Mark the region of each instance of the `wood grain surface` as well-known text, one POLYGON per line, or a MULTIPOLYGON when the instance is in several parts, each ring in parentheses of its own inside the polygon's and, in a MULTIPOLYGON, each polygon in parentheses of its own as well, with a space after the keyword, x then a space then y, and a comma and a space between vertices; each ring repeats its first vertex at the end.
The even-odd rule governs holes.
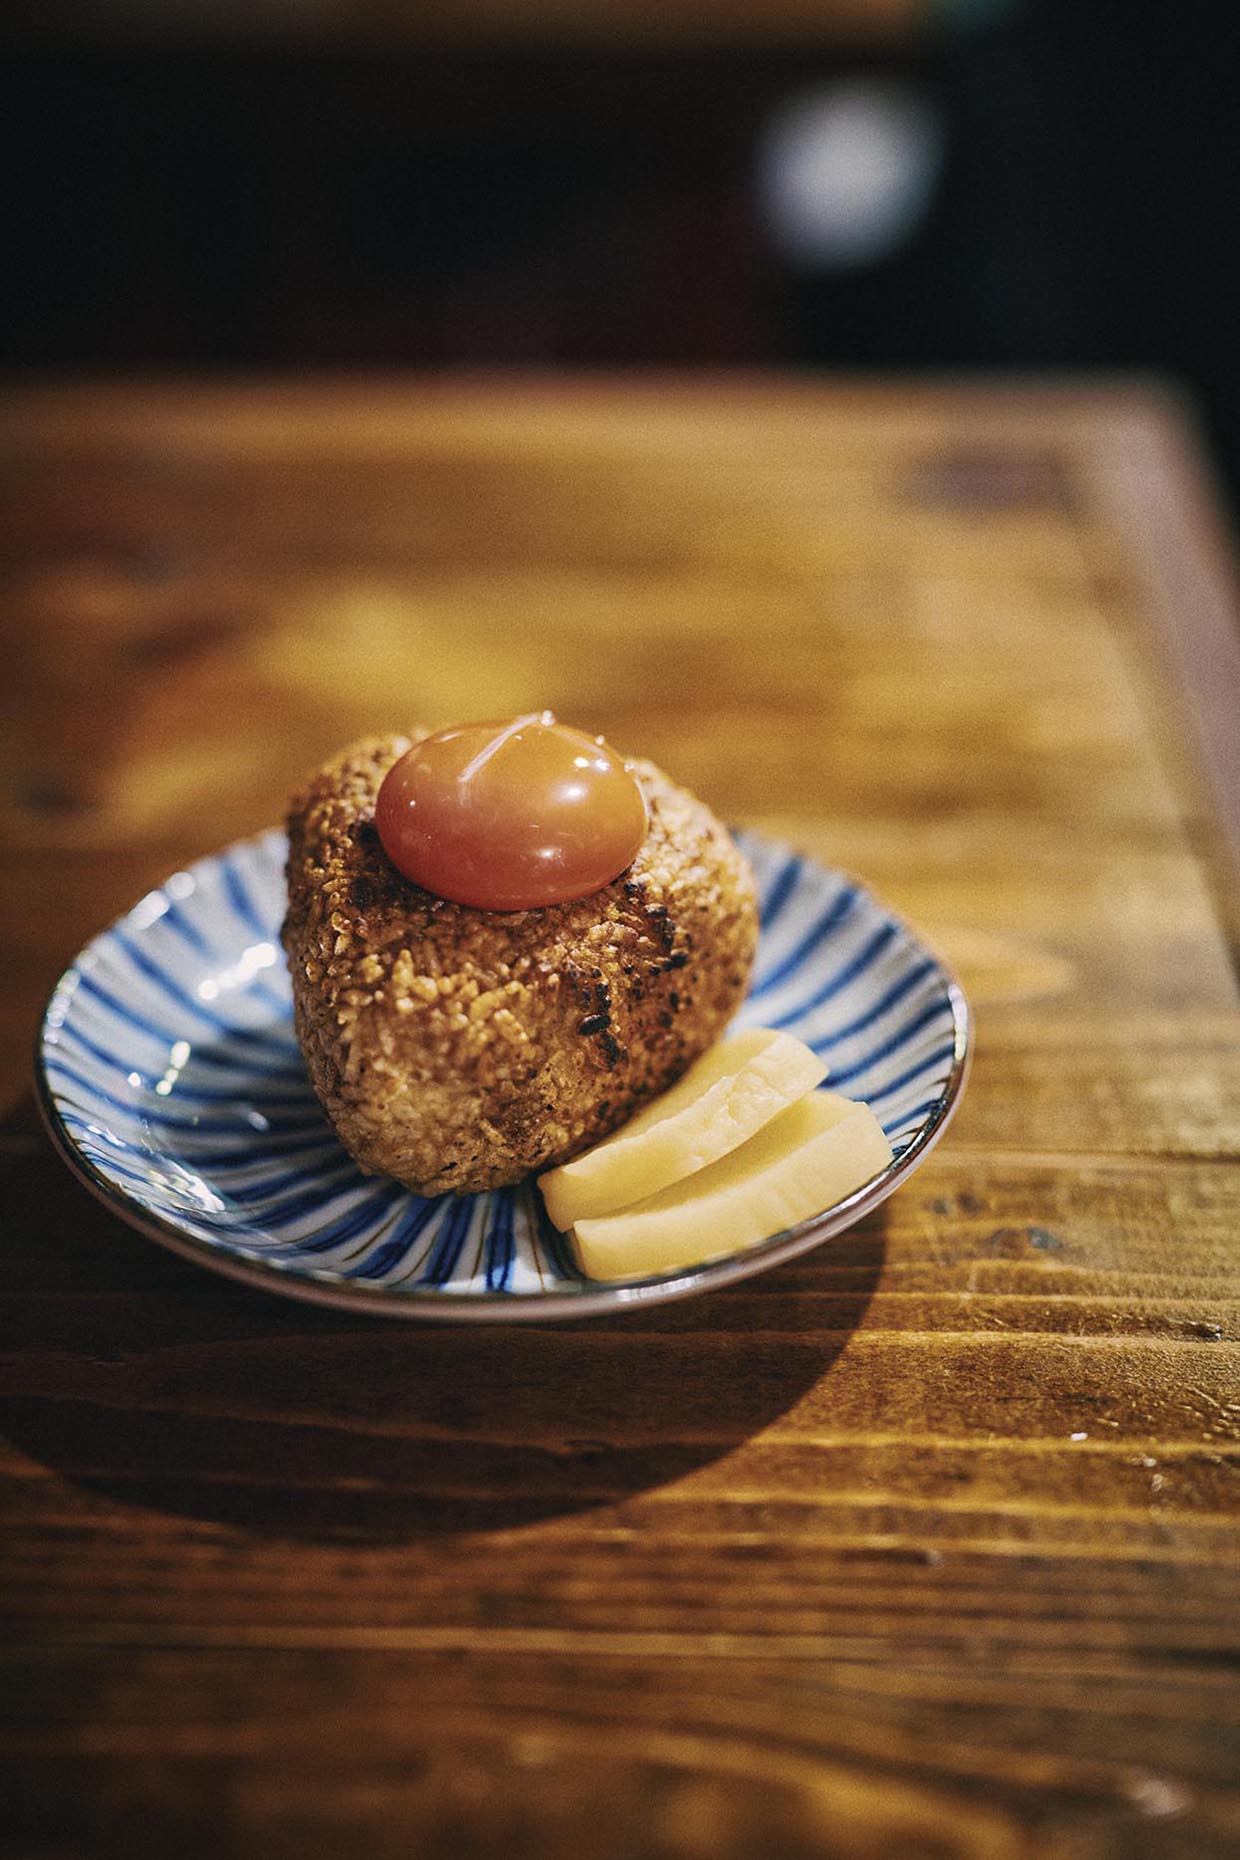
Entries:
POLYGON ((150 1854, 639 1860, 1216 1860, 1240 1853, 1240 1167, 1240 1027, 1234 978, 1237 659, 1223 548, 1176 404, 1144 387, 817 387, 781 381, 475 382, 79 386, 9 392, 0 423, 5 578, 0 1196, 0 1466, 4 1527, 0 1854, 11 1860, 150 1854), (27 1057, 42 996, 85 938, 180 862, 274 820, 300 774, 354 732, 546 705, 656 759, 726 812, 861 874, 958 965, 977 1009, 978 1057, 965 1105, 942 1150, 872 1219, 807 1258, 715 1295, 627 1318, 514 1333, 407 1329, 279 1303, 171 1258, 96 1207, 53 1156, 31 1109, 27 1057))

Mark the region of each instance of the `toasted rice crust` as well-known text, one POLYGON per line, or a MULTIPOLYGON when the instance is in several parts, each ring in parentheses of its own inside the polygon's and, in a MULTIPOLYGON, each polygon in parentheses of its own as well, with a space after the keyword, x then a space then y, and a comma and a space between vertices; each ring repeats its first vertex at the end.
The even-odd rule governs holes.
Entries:
POLYGON ((629 870, 585 899, 537 910, 495 914, 429 895, 397 872, 382 849, 373 821, 378 789, 390 765, 426 731, 359 742, 328 762, 293 801, 289 815, 288 912, 282 932, 292 977, 296 1030, 316 1092, 345 1146, 365 1170, 391 1175, 424 1194, 482 1191, 565 1161, 619 1125, 647 1099, 668 1087, 722 1032, 746 993, 757 939, 758 913, 752 874, 725 830, 704 805, 647 762, 630 763, 648 801, 650 832, 629 870))

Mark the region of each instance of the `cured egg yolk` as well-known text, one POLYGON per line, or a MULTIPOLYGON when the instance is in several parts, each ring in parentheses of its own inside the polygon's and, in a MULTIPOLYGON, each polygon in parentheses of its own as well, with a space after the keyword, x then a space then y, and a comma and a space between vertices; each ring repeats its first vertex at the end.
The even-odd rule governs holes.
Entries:
POLYGON ((412 748, 393 765, 380 786, 375 823, 385 852, 398 870, 425 890, 459 903, 495 911, 525 910, 575 900, 602 888, 629 866, 646 837, 648 818, 644 795, 630 769, 603 741, 557 722, 550 711, 497 722, 467 723, 439 731, 412 748))

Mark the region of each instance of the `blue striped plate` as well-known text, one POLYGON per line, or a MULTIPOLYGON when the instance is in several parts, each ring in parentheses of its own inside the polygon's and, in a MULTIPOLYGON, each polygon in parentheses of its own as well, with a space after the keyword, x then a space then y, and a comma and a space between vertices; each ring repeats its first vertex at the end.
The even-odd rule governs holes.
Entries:
POLYGON ((671 1299, 755 1273, 812 1247, 873 1209, 911 1172, 943 1130, 960 1096, 968 1063, 969 1023, 963 994, 941 964, 860 885, 747 831, 737 837, 753 865, 763 898, 763 926, 754 985, 736 1024, 790 1029, 828 1060, 832 1088, 872 1104, 894 1145, 893 1165, 848 1199, 752 1249, 696 1269, 619 1287, 584 1280, 530 1183, 472 1197, 419 1198, 391 1181, 363 1176, 337 1142, 310 1089, 292 1031, 290 989, 278 938, 284 903, 285 837, 274 830, 177 873, 87 946, 52 992, 37 1047, 37 1078, 43 1115, 66 1160, 108 1205, 144 1232, 205 1265, 263 1287, 333 1305, 408 1317, 500 1321, 574 1317, 671 1299))

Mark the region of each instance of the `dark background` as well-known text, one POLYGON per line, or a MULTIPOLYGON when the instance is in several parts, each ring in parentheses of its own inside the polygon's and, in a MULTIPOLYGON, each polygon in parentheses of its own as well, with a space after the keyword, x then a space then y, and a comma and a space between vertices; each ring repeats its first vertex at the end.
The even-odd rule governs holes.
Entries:
POLYGON ((700 33, 675 46, 477 35, 452 45, 409 32, 323 36, 194 29, 190 11, 140 16, 44 12, 1 28, 0 135, 7 178, 0 361, 11 371, 238 365, 811 365, 883 369, 1032 366, 1159 370, 1194 392, 1226 478, 1240 482, 1240 367, 1230 283, 1236 234, 1237 70, 1221 11, 1120 0, 1043 0, 929 7, 915 27, 782 45, 757 33, 715 48, 700 33), (944 160, 925 213, 898 248, 860 268, 806 267, 779 249, 756 187, 758 151, 773 115, 790 96, 843 78, 897 80, 926 101, 942 128, 944 160))

